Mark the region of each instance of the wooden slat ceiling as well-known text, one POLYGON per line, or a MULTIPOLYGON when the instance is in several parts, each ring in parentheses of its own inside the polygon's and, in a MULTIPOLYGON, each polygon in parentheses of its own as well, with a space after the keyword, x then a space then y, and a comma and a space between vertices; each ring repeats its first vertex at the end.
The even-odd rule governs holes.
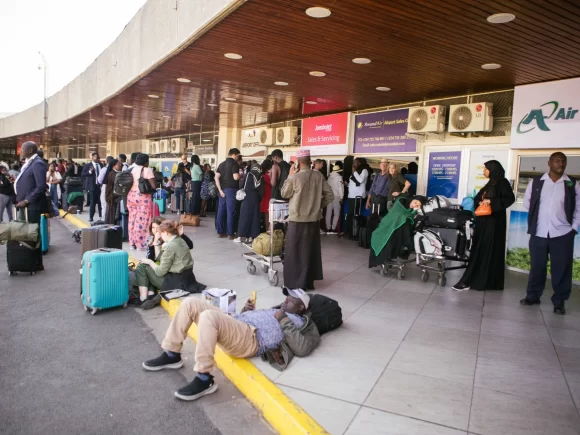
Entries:
POLYGON ((510 88, 516 85, 580 76, 580 2, 551 0, 456 0, 452 1, 412 0, 391 1, 379 0, 250 0, 191 45, 109 101, 91 111, 51 129, 50 138, 61 143, 71 143, 71 137, 91 134, 90 142, 101 142, 112 136, 122 141, 214 129, 215 124, 240 127, 262 122, 277 122, 301 117, 305 99, 320 101, 320 105, 309 105, 309 112, 360 109, 469 93, 510 88), (332 13, 329 18, 315 19, 307 16, 304 11, 311 6, 328 7, 332 13), (514 13, 517 19, 507 24, 491 24, 485 19, 494 13, 514 13), (498 62, 502 67, 496 70, 482 70, 481 64, 498 62), (357 57, 371 58, 372 62, 366 65, 353 64, 351 60, 357 57), (242 54, 243 60, 230 60, 223 56, 229 52, 242 54), (311 77, 308 71, 324 71, 326 77, 311 77), (390 92, 376 91, 377 86, 390 87, 390 92), (190 79, 190 84, 176 82, 179 77, 190 79), (289 82, 285 87, 273 85, 275 81, 289 82), (236 102, 227 102, 223 98, 237 98, 236 102), (158 99, 148 98, 149 94, 159 95, 158 99))

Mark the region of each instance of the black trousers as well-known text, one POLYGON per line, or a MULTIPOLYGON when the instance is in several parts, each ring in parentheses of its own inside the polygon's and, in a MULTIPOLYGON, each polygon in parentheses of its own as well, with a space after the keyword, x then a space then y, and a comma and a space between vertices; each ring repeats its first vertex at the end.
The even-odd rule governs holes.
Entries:
POLYGON ((551 261, 551 277, 554 293, 551 299, 555 307, 570 298, 572 283, 572 272, 575 231, 571 232, 563 236, 552 238, 543 238, 535 236, 531 236, 529 244, 530 255, 531 259, 530 264, 530 271, 527 289, 527 298, 530 300, 539 300, 543 293, 547 276, 547 269, 548 255, 551 261))
POLYGON ((98 207, 99 218, 102 218, 102 206, 100 200, 101 190, 101 186, 95 186, 93 191, 89 191, 90 204, 89 213, 89 220, 92 221, 94 217, 95 212, 95 208, 98 207))
POLYGON ((348 210, 345 221, 345 227, 342 232, 348 237, 358 238, 361 216, 361 210, 363 206, 364 198, 360 197, 355 198, 348 198, 348 210))

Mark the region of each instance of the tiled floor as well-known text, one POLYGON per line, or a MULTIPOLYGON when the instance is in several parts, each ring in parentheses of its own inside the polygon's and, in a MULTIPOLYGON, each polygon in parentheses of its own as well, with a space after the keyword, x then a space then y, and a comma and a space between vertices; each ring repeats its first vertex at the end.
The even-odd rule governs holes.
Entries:
MULTIPOLYGON (((285 372, 279 373, 255 358, 256 365, 332 434, 365 435, 379 434, 422 435, 472 434, 509 435, 580 434, 580 292, 575 287, 566 316, 554 316, 549 299, 551 288, 541 306, 521 307, 518 302, 524 295, 526 276, 510 272, 506 276, 506 290, 502 292, 455 292, 449 287, 439 288, 433 280, 422 284, 417 268, 411 263, 404 281, 378 275, 378 269, 367 269, 368 251, 357 247, 355 243, 327 235, 323 239, 324 280, 316 283, 317 291, 337 299, 343 308, 345 323, 340 329, 323 336, 320 347, 308 358, 296 358, 285 372)), ((206 218, 201 227, 187 230, 194 242, 195 273, 199 281, 213 287, 231 288, 237 291, 239 309, 252 290, 258 290, 257 308, 266 308, 280 302, 283 297, 279 288, 270 287, 265 274, 259 269, 254 277, 246 272, 246 262, 240 257, 247 249, 232 242, 216 238, 212 218, 206 218)), ((448 275, 448 284, 453 284, 458 274, 448 275)))

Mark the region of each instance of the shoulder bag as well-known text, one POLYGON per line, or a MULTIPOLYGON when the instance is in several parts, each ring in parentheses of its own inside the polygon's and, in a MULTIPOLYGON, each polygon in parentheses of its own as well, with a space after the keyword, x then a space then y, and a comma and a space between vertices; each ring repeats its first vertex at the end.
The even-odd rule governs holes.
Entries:
POLYGON ((244 183, 244 187, 236 192, 236 200, 241 201, 245 200, 246 194, 245 190, 246 186, 248 177, 252 174, 248 171, 244 183))
POLYGON ((485 203, 483 201, 485 198, 485 192, 482 197, 482 201, 475 211, 474 214, 479 217, 482 216, 488 216, 492 214, 491 204, 485 203))
POLYGON ((152 187, 148 179, 143 178, 143 172, 144 168, 141 169, 140 177, 138 182, 138 186, 139 190, 142 194, 152 194, 156 192, 156 191, 155 187, 152 187))

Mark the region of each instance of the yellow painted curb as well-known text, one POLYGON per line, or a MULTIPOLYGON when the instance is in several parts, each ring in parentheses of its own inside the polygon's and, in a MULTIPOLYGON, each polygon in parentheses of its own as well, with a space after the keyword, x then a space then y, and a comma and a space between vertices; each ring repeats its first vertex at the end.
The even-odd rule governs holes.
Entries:
MULTIPOLYGON (((249 360, 245 359, 234 358, 228 355, 218 346, 215 353, 215 362, 224 375, 231 381, 262 414, 274 429, 283 435, 292 435, 305 434, 316 435, 329 434, 323 428, 296 403, 289 398, 249 360)), ((179 300, 172 300, 168 302, 162 300, 161 305, 173 318, 181 303, 179 300)), ((191 339, 197 342, 197 327, 194 322, 188 332, 191 339)))
MULTIPOLYGON (((224 374, 261 413, 268 423, 281 435, 330 435, 327 431, 323 428, 297 404, 287 396, 250 361, 246 359, 233 358, 227 354, 218 346, 215 353, 215 361, 218 367, 224 374)), ((181 303, 178 299, 167 302, 162 299, 161 305, 169 314, 173 318, 181 303)), ((69 215, 63 217, 76 226, 82 228, 90 226, 75 215, 69 215)), ((197 326, 194 322, 188 332, 190 338, 197 343, 197 326)), ((130 255, 129 262, 136 262, 130 255)), ((61 209, 61 217, 65 214, 61 209)))

